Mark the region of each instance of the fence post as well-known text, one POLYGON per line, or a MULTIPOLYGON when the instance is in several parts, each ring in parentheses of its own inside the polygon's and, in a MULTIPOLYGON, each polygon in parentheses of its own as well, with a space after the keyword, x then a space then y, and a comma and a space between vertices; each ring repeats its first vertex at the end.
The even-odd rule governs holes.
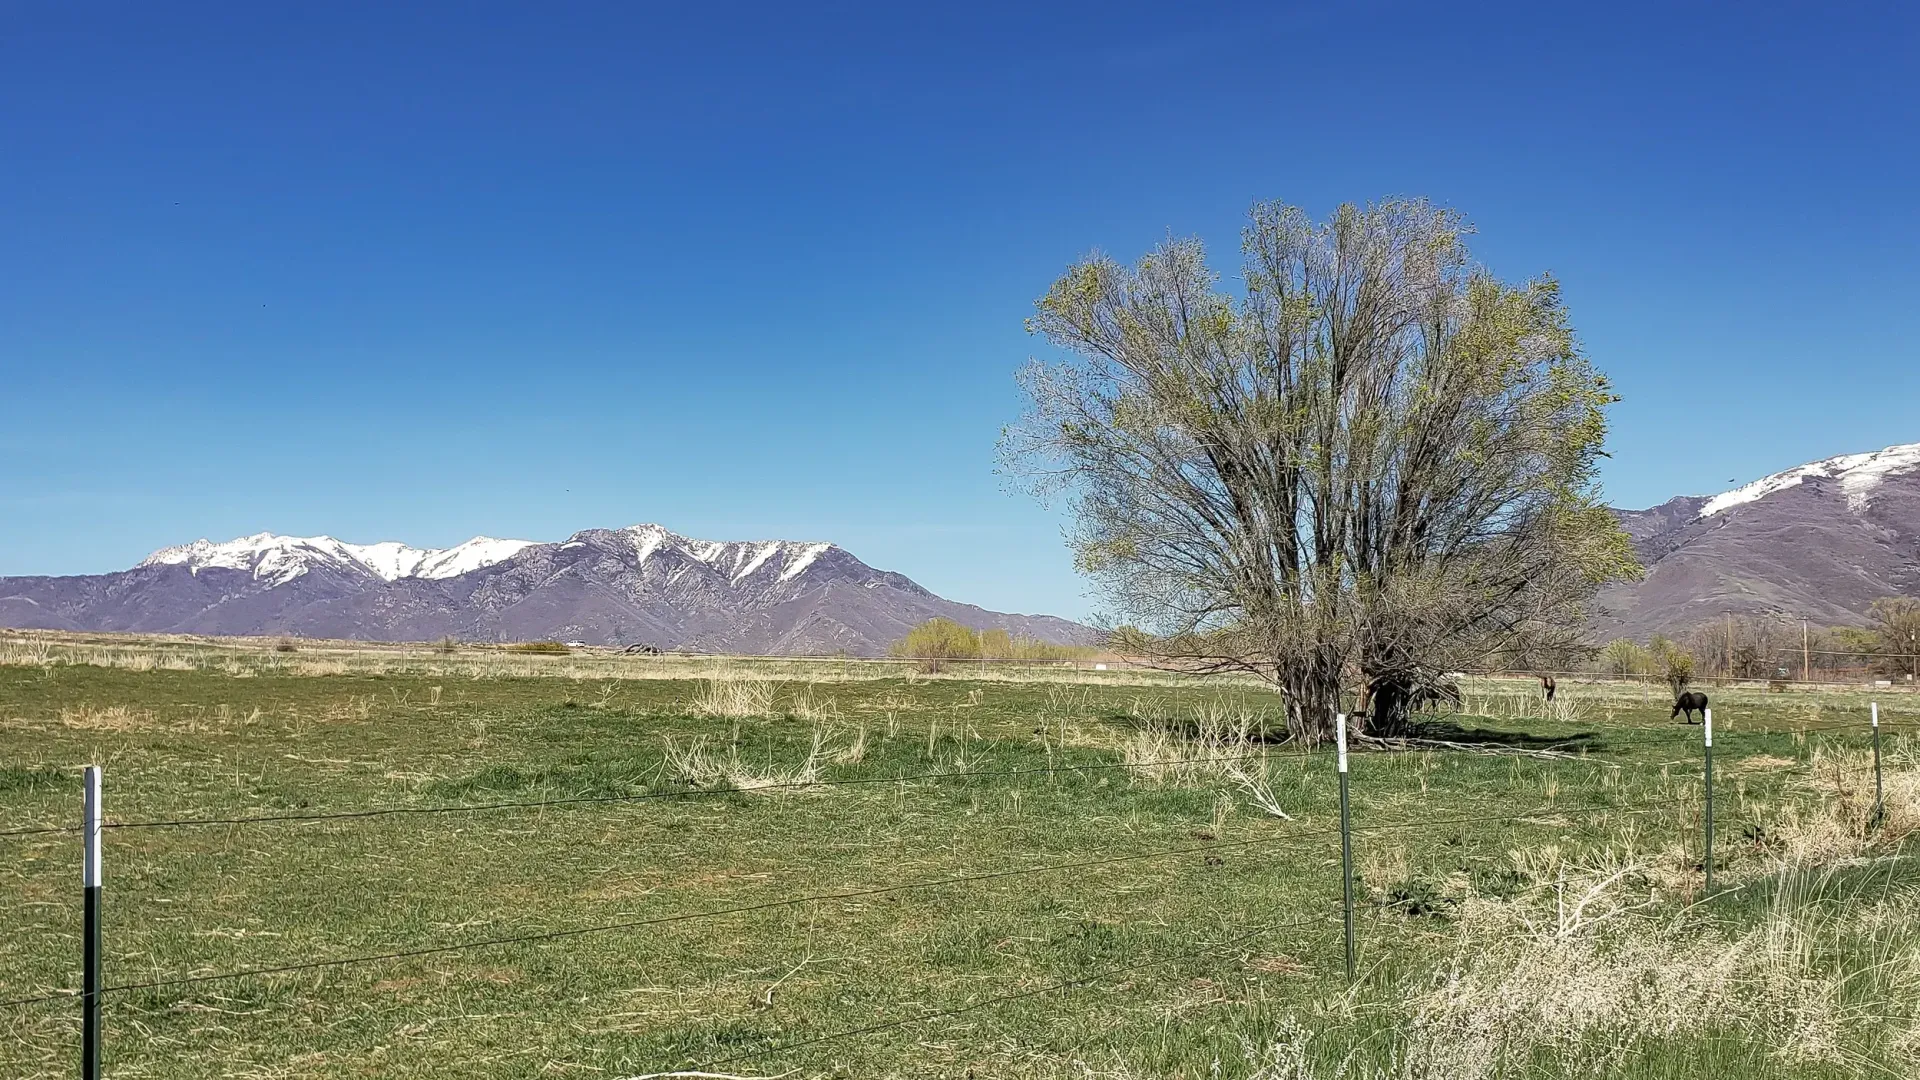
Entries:
POLYGON ((100 999, 101 995, 101 770, 99 766, 87 766, 84 773, 83 862, 83 939, 81 1080, 99 1080, 101 1073, 100 999))
POLYGON ((1714 854, 1714 818, 1712 752, 1713 744, 1713 724, 1711 708, 1704 709, 1705 819, 1705 891, 1710 894, 1712 890, 1714 854))
POLYGON ((1871 704, 1871 719, 1876 790, 1875 808, 1872 821, 1876 828, 1882 824, 1884 811, 1880 737, 1880 724, 1878 712, 1878 701, 1871 704))
POLYGON ((1343 883, 1344 953, 1346 974, 1349 981, 1353 980, 1355 969, 1355 946, 1349 799, 1347 720, 1345 713, 1336 714, 1337 760, 1339 791, 1343 883))

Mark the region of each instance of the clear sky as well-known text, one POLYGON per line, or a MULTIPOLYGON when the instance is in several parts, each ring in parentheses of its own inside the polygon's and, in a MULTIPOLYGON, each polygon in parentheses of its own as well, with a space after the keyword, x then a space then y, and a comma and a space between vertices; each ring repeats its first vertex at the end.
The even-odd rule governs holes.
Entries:
POLYGON ((1920 439, 1920 18, 1905 4, 883 4, 113 4, 0 2, 0 575, 120 569, 162 544, 267 531, 444 546, 477 534, 538 539, 651 520, 696 537, 829 539, 951 597, 1009 610, 1088 614, 1053 516, 994 477, 993 441, 1019 409, 1012 373, 1041 346, 1021 326, 1035 296, 1075 258, 1096 247, 1132 259, 1168 233, 1201 235, 1232 274, 1239 223, 1254 200, 1285 199, 1323 215, 1340 201, 1425 194, 1476 222, 1475 255, 1504 277, 1558 274, 1588 352, 1619 384, 1606 493, 1626 506, 1715 491, 1809 459, 1920 439))

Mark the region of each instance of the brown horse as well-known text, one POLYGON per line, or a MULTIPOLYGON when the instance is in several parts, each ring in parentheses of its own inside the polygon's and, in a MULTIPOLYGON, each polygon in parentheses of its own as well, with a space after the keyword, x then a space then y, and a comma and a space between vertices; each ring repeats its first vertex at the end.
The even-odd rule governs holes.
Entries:
POLYGON ((1555 679, 1549 675, 1541 675, 1541 679, 1546 702, 1554 702, 1557 686, 1555 679))
POLYGON ((1686 714, 1686 722, 1690 724, 1694 722, 1693 713, 1698 710, 1703 716, 1708 708, 1709 698, 1703 693, 1693 692, 1681 693, 1677 698, 1670 718, 1679 717, 1684 710, 1686 714))

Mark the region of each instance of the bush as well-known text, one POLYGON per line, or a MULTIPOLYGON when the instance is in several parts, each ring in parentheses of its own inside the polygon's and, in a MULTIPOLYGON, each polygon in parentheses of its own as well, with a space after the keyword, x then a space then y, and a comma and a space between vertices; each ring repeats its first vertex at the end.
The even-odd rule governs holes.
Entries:
POLYGON ((282 638, 275 643, 274 647, 274 651, 281 653, 291 653, 297 650, 296 644, 290 639, 282 638))
POLYGON ((1089 647, 1056 644, 1035 639, 1013 636, 1004 629, 994 627, 980 632, 946 618, 934 618, 913 628, 889 650, 893 656, 920 660, 922 671, 937 672, 944 661, 982 659, 1054 661, 1089 658, 1098 651, 1089 647))
POLYGON ((1676 697, 1690 684, 1694 669, 1693 657, 1688 653, 1676 649, 1668 652, 1665 665, 1665 678, 1676 697))
POLYGON ((454 654, 458 649, 460 644, 457 639, 449 635, 441 639, 435 647, 435 651, 444 655, 454 654))
POLYGON ((507 651, 516 653, 546 655, 568 655, 571 651, 565 644, 557 641, 537 641, 531 642, 514 643, 507 646, 507 651))
POLYGON ((1647 675, 1653 670, 1654 658, 1650 652, 1630 639, 1623 638, 1610 641, 1601 651, 1601 660, 1605 670, 1613 675, 1647 675))
POLYGON ((979 633, 950 619, 934 618, 911 629, 891 650, 894 656, 919 660, 922 671, 937 672, 943 660, 974 659, 981 656, 981 642, 979 633))

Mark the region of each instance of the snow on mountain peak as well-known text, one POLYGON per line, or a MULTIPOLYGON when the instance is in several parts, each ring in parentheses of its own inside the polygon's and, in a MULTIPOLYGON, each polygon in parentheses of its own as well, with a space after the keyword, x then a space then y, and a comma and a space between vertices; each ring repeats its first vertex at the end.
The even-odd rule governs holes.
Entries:
POLYGON ((740 583, 771 563, 779 568, 778 582, 795 578, 832 546, 827 543, 774 540, 725 542, 693 539, 671 532, 658 524, 633 525, 622 531, 633 541, 637 564, 642 565, 656 552, 664 548, 671 548, 722 573, 733 583, 740 583))
POLYGON ((392 540, 365 545, 348 544, 329 536, 289 537, 264 532, 220 543, 199 539, 190 544, 159 549, 139 565, 184 565, 195 575, 205 568, 220 568, 246 571, 275 587, 301 576, 318 565, 375 576, 390 581, 406 578, 448 578, 500 562, 534 542, 477 537, 449 549, 418 549, 392 540))
POLYGON ((1861 511, 1868 505, 1872 490, 1888 476, 1920 469, 1920 443, 1894 445, 1878 451, 1832 457, 1774 474, 1711 498, 1702 506, 1698 516, 1704 518, 1798 485, 1810 477, 1838 479, 1851 509, 1861 511))
MULTIPOLYGON (((320 567, 392 581, 409 578, 436 579, 456 577, 509 559, 538 542, 477 537, 448 549, 419 549, 392 540, 358 546, 329 536, 293 537, 265 532, 218 543, 203 539, 153 552, 141 566, 183 565, 196 574, 209 567, 244 571, 271 586, 281 585, 320 567)), ((792 581, 833 546, 827 543, 774 540, 741 542, 706 541, 685 537, 653 523, 618 530, 632 545, 636 565, 642 566, 658 552, 666 548, 707 566, 736 585, 758 575, 773 574, 776 582, 792 581)))

